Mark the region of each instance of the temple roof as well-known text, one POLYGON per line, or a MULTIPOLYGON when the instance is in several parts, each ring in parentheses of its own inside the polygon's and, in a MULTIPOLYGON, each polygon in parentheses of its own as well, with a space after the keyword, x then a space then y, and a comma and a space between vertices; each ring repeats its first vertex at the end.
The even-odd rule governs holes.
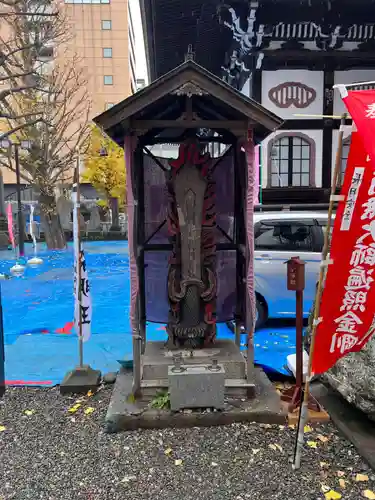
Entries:
POLYGON ((240 90, 253 70, 261 68, 272 69, 279 67, 305 67, 309 62, 314 67, 320 60, 323 67, 335 65, 345 67, 358 66, 371 67, 375 59, 375 0, 200 0, 140 0, 149 72, 151 81, 166 73, 183 61, 188 45, 192 44, 197 62, 235 87, 240 90), (350 48, 343 46, 343 42, 349 42, 350 48))

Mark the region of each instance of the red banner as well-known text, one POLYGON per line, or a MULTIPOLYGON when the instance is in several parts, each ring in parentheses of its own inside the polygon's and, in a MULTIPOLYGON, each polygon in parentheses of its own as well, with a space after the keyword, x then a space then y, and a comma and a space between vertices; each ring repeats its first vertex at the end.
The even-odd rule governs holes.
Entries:
POLYGON ((343 100, 352 118, 356 125, 357 129, 361 136, 368 154, 369 154, 375 168, 375 143, 374 139, 375 135, 375 90, 360 90, 358 91, 348 91, 348 94, 343 100))
POLYGON ((333 262, 329 265, 320 309, 320 322, 317 327, 315 346, 312 363, 312 374, 318 374, 327 371, 341 358, 350 352, 360 351, 371 336, 375 328, 374 306, 375 302, 375 171, 370 162, 359 132, 353 132, 352 139, 342 192, 345 199, 339 203, 332 236, 330 258, 333 262))

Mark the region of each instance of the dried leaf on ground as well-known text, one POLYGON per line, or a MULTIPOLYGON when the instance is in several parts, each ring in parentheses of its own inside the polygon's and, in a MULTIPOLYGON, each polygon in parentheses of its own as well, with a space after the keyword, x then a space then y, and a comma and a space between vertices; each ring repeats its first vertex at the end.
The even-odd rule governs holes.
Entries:
POLYGON ((84 410, 85 415, 89 415, 93 413, 95 410, 95 408, 91 407, 89 407, 84 410))
POLYGON ((363 497, 368 499, 371 500, 375 500, 375 493, 371 490, 366 490, 362 492, 363 497))
POLYGON ((181 466, 183 463, 182 459, 178 459, 176 460, 175 461, 175 465, 177 466, 181 466))
POLYGON ((317 434, 317 439, 324 443, 328 442, 329 440, 329 438, 323 435, 319 434, 318 436, 317 434))
POLYGON ((4 432, 6 430, 6 426, 0 425, 0 432, 4 432))
POLYGON ((217 467, 219 465, 215 462, 213 462, 210 464, 214 467, 217 467))
POLYGON ((324 462, 320 462, 320 467, 323 468, 329 468, 330 465, 328 463, 324 462))
POLYGON ((281 452, 283 451, 283 447, 282 449, 281 445, 277 444, 275 444, 276 448, 281 452))
POLYGON ((70 408, 68 410, 69 413, 74 413, 78 411, 78 410, 81 406, 81 404, 79 403, 77 403, 70 408))
POLYGON ((369 480, 369 479, 368 475, 364 474, 357 474, 355 478, 355 481, 358 482, 364 482, 369 480))
POLYGON ((35 410, 28 410, 28 409, 24 411, 24 413, 26 416, 30 416, 34 414, 35 412, 35 410))
POLYGON ((338 472, 337 470, 337 476, 339 477, 343 477, 345 476, 345 472, 339 470, 338 472))
POLYGON ((306 445, 307 443, 307 447, 308 445, 311 449, 312 448, 316 449, 317 447, 317 442, 313 441, 307 441, 306 445))
POLYGON ((339 493, 333 490, 329 490, 331 491, 326 492, 325 495, 326 500, 338 500, 342 498, 342 495, 339 493))
POLYGON ((269 448, 275 451, 277 450, 277 449, 276 445, 272 444, 269 444, 269 448))
POLYGON ((259 454, 260 449, 252 449, 252 452, 255 456, 258 452, 259 454))
POLYGON ((328 486, 324 484, 321 484, 321 489, 323 493, 325 493, 331 490, 332 489, 328 486))
POLYGON ((172 449, 170 448, 168 448, 164 451, 165 455, 169 456, 172 452, 172 449))
POLYGON ((346 481, 343 479, 339 479, 339 484, 342 489, 345 489, 346 487, 346 481))
POLYGON ((87 394, 87 397, 92 397, 94 395, 93 391, 89 390, 87 394))

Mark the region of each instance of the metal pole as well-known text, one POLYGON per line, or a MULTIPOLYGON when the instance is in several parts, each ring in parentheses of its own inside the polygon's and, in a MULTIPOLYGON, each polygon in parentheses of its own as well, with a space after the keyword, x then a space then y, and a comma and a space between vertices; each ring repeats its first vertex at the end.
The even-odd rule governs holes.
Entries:
POLYGON ((22 207, 21 196, 21 185, 20 176, 19 153, 19 145, 14 143, 15 153, 16 182, 17 201, 18 207, 18 234, 19 256, 20 258, 24 257, 24 239, 25 241, 24 232, 24 224, 22 207))
POLYGON ((81 278, 81 235, 80 212, 80 170, 79 166, 80 162, 79 154, 78 152, 77 161, 77 173, 76 177, 77 181, 77 194, 76 213, 78 229, 78 233, 77 237, 78 239, 77 246, 79 251, 78 256, 78 267, 77 271, 78 289, 79 315, 79 367, 82 368, 83 366, 83 342, 82 319, 82 314, 81 303, 82 299, 81 278))
MULTIPOLYGON (((73 207, 73 241, 75 269, 75 277, 76 281, 75 286, 75 300, 78 301, 78 319, 76 315, 75 319, 78 323, 79 360, 79 368, 83 368, 83 342, 82 321, 81 298, 82 300, 81 277, 81 254, 80 225, 80 188, 79 153, 77 150, 77 161, 74 173, 73 184, 73 193, 75 197, 73 199, 74 206, 73 207)), ((75 302, 75 315, 77 314, 77 310, 76 309, 77 305, 75 302)))
POLYGON ((303 335, 303 291, 299 290, 296 293, 296 388, 301 390, 303 386, 303 341, 302 343, 303 335))
POLYGON ((1 283, 0 286, 0 397, 4 396, 5 390, 5 355, 4 338, 3 315, 2 302, 1 283))

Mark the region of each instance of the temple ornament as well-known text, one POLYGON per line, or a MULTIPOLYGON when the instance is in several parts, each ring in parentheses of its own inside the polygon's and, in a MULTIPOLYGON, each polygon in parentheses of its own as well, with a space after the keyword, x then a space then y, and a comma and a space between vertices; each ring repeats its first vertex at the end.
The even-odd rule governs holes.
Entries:
POLYGON ((273 104, 279 108, 288 108, 292 105, 299 109, 303 109, 308 107, 316 100, 316 91, 312 88, 300 82, 285 82, 270 89, 268 93, 268 97, 273 104))

